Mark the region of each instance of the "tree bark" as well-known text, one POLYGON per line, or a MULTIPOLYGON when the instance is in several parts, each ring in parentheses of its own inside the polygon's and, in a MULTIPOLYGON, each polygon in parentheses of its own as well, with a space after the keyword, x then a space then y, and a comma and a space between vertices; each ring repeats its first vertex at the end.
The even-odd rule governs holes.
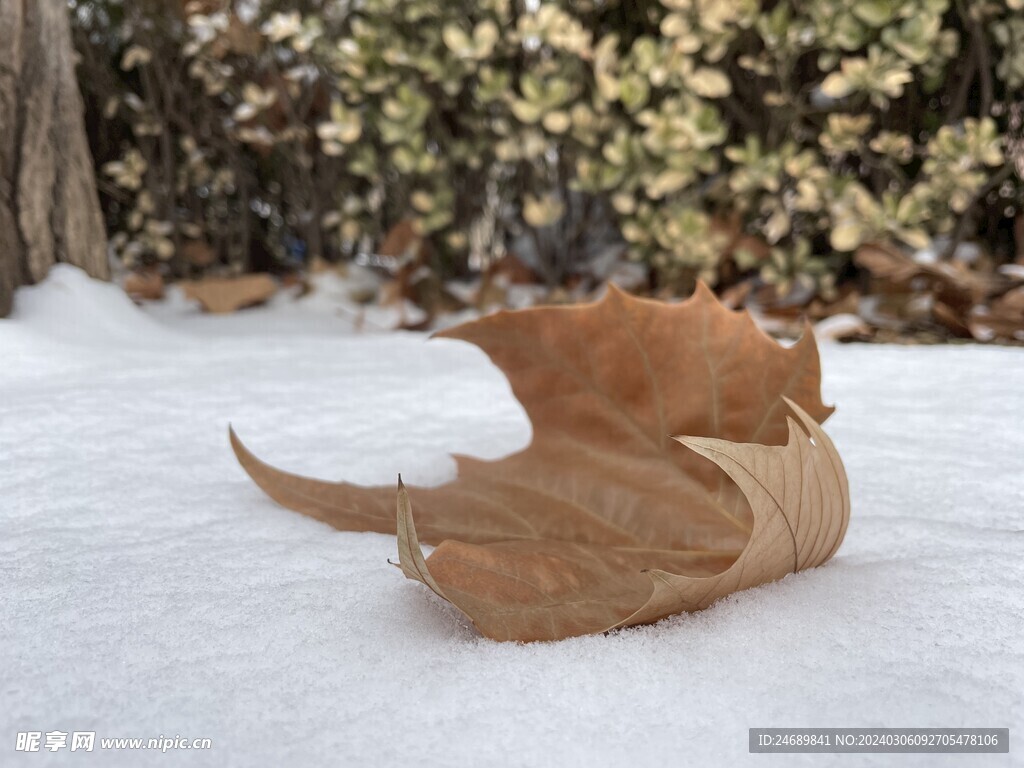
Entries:
POLYGON ((9 313, 15 287, 40 281, 55 262, 77 265, 96 278, 109 279, 105 229, 83 119, 83 105, 75 74, 75 55, 72 45, 67 5, 63 0, 0 0, 0 318, 9 313))

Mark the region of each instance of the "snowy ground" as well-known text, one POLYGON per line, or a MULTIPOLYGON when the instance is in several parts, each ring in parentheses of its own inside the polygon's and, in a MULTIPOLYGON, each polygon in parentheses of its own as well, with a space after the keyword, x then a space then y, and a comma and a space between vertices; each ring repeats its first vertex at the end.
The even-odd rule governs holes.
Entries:
POLYGON ((707 611, 616 634, 523 646, 481 640, 447 607, 384 562, 397 553, 392 536, 342 533, 274 505, 236 466, 225 435, 229 420, 256 454, 289 470, 362 483, 440 482, 454 473, 451 451, 495 458, 528 444, 530 427, 500 374, 475 347, 408 334, 350 334, 351 319, 284 303, 222 319, 197 315, 181 305, 138 311, 117 291, 64 268, 40 287, 19 292, 14 317, 0 326, 0 765, 531 765, 844 765, 1024 766, 1024 350, 974 347, 824 346, 825 395, 839 407, 827 426, 847 464, 853 497, 852 524, 838 556, 824 567, 725 599, 707 611), (748 726, 1009 726, 1010 755, 747 755, 748 726), (14 753, 17 731, 95 731, 98 738, 176 736, 213 739, 211 751, 157 754, 137 751, 14 753))

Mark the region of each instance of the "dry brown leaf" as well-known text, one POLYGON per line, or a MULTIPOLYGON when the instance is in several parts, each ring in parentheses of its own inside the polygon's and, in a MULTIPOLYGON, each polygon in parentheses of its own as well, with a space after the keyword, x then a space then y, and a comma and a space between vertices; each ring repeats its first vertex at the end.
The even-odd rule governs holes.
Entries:
POLYGON ((784 348, 759 331, 746 313, 730 312, 702 285, 692 298, 677 306, 636 299, 613 288, 598 304, 504 312, 437 334, 476 343, 502 369, 533 424, 533 440, 525 450, 497 462, 458 457, 458 478, 442 487, 412 489, 417 508, 415 528, 407 493, 400 488, 396 526, 394 490, 323 482, 284 473, 259 461, 230 433, 236 456, 251 477, 277 502, 343 529, 398 532, 402 570, 458 606, 488 638, 523 641, 556 639, 656 620, 671 613, 703 607, 719 597, 825 561, 841 542, 849 510, 845 476, 834 449, 818 425, 832 411, 820 401, 820 368, 813 336, 808 332, 795 346, 784 348), (804 426, 798 429, 785 417, 786 399, 804 426), (420 554, 419 539, 438 545, 428 559, 420 554))
POLYGON ((753 526, 747 546, 729 567, 712 575, 681 575, 674 570, 692 571, 694 562, 686 555, 676 564, 666 554, 556 542, 517 541, 475 546, 446 540, 425 560, 416 536, 408 494, 400 481, 398 503, 399 564, 408 578, 420 581, 464 612, 485 636, 506 640, 543 640, 648 623, 682 612, 700 610, 722 597, 824 563, 835 553, 845 534, 849 516, 848 481, 834 446, 817 423, 786 397, 807 433, 790 420, 790 438, 786 446, 742 444, 708 438, 674 438, 724 469, 741 488, 753 506, 753 526), (672 571, 652 564, 661 561, 672 571))
POLYGON ((252 274, 233 278, 205 278, 194 281, 183 281, 179 283, 186 297, 198 301, 206 311, 213 313, 228 313, 246 307, 262 303, 271 297, 277 290, 277 284, 268 274, 252 274))
POLYGON ((889 243, 880 242, 864 244, 854 253, 854 262, 875 277, 898 285, 905 284, 917 276, 927 278, 937 288, 937 294, 945 303, 966 309, 973 303, 981 301, 1003 282, 995 276, 973 272, 964 264, 939 261, 935 263, 918 263, 897 247, 889 243))
POLYGON ((867 270, 871 275, 899 284, 905 283, 914 277, 922 273, 923 266, 915 262, 896 246, 884 243, 868 243, 859 247, 854 256, 855 265, 867 270))
POLYGON ((988 342, 997 339, 1024 341, 1024 285, 1011 290, 992 301, 989 307, 975 307, 968 318, 967 323, 974 338, 979 341, 988 342))
POLYGON ((138 302, 144 300, 158 300, 164 297, 165 286, 163 277, 157 268, 149 268, 130 272, 125 278, 123 285, 124 290, 132 300, 138 302))

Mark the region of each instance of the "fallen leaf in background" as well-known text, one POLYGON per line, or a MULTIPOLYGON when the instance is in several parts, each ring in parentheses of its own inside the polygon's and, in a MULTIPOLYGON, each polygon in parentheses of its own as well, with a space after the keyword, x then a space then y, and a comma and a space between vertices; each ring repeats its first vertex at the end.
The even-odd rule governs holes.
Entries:
POLYGON ((158 269, 154 268, 133 270, 124 277, 123 289, 133 301, 139 302, 143 300, 158 300, 164 298, 165 288, 164 280, 158 269))
POLYGON ((230 313, 246 307, 262 303, 269 299, 277 290, 277 284, 272 277, 266 274, 253 274, 230 278, 205 278, 194 281, 183 281, 178 284, 187 298, 198 301, 205 310, 212 313, 230 313))
POLYGON ((477 344, 505 374, 533 424, 533 442, 523 451, 495 462, 458 457, 458 478, 442 487, 410 490, 416 509, 415 527, 408 493, 400 488, 396 524, 394 489, 323 482, 281 472, 259 461, 230 433, 237 458, 256 483, 279 503, 345 530, 399 532, 401 569, 459 607, 486 637, 504 640, 551 640, 652 621, 680 611, 701 608, 722 596, 826 561, 841 543, 850 511, 845 474, 833 446, 818 426, 832 411, 820 401, 820 366, 813 335, 807 331, 797 344, 783 348, 756 328, 748 314, 726 310, 702 284, 688 301, 673 305, 634 298, 614 288, 596 304, 502 312, 436 334, 477 344), (419 552, 419 539, 438 546, 428 559, 419 552), (801 426, 786 417, 787 401, 801 426))
POLYGON ((861 246, 854 255, 854 262, 873 277, 879 292, 868 306, 861 306, 861 315, 872 326, 906 333, 914 329, 939 329, 946 337, 973 338, 978 341, 1024 341, 1024 315, 1016 305, 1015 292, 1019 290, 1022 277, 1006 266, 994 271, 974 271, 966 261, 954 260, 928 262, 916 260, 891 243, 869 243, 861 246), (880 311, 887 304, 890 311, 880 311))
POLYGON ((995 300, 987 307, 974 307, 966 323, 975 339, 984 342, 999 338, 1024 342, 1024 286, 1012 289, 995 300))

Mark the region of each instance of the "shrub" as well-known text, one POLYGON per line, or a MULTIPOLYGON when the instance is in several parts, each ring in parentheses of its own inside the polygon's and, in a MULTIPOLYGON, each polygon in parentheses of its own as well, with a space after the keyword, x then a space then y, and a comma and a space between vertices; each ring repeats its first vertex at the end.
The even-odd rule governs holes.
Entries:
POLYGON ((237 3, 202 0, 181 6, 153 0, 72 0, 82 58, 82 86, 104 110, 89 120, 115 246, 126 263, 164 258, 179 272, 197 268, 186 255, 209 252, 240 269, 251 267, 262 243, 277 261, 321 256, 336 259, 371 250, 388 228, 408 217, 432 245, 436 269, 456 275, 514 248, 554 283, 605 243, 622 240, 633 257, 651 265, 660 284, 683 289, 698 276, 715 283, 735 227, 764 240, 765 248, 730 253, 738 265, 787 290, 795 281, 827 294, 859 244, 882 238, 919 250, 943 234, 954 242, 980 228, 998 257, 1008 258, 1007 225, 1020 203, 1022 183, 1010 156, 1020 144, 1019 92, 1024 82, 1022 1, 870 0, 758 3, 751 0, 663 0, 659 3, 387 0, 237 3))

